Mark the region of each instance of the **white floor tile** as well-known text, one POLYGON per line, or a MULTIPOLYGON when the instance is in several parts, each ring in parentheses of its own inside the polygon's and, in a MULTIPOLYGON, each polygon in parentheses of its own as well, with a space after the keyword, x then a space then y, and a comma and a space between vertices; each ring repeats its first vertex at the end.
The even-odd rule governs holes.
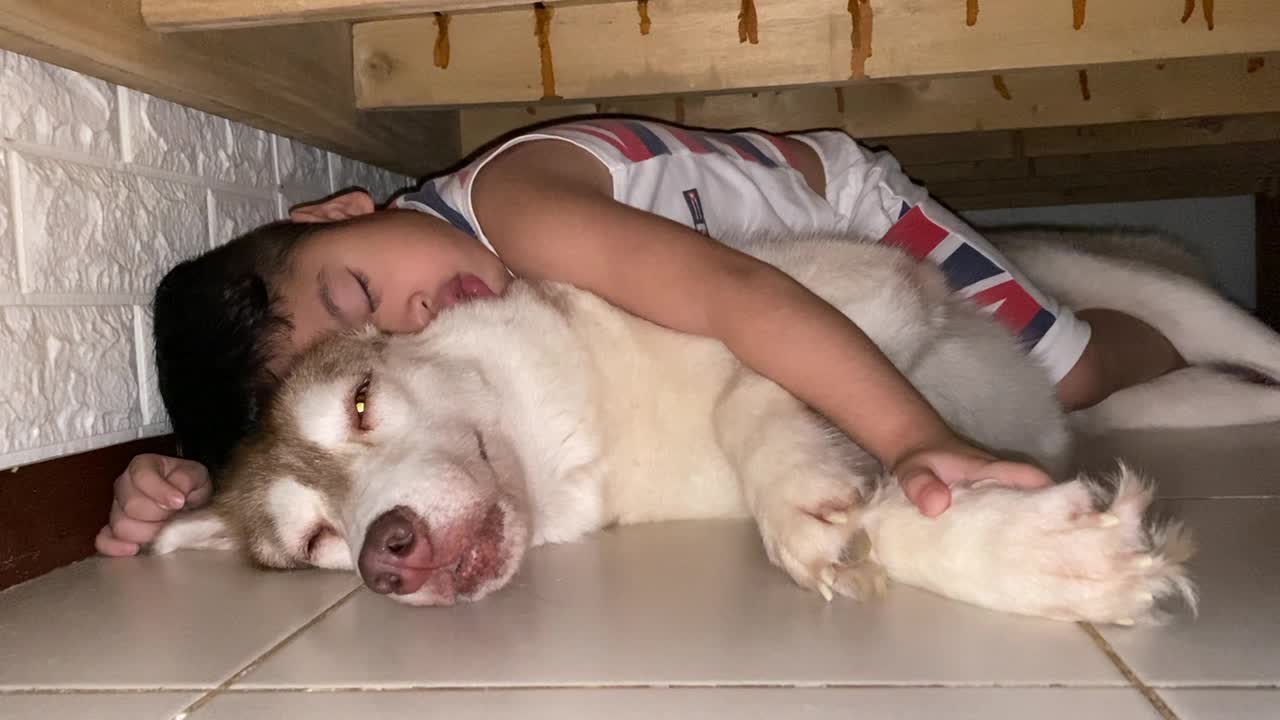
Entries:
POLYGON ((1201 616, 1197 619, 1181 618, 1167 627, 1146 629, 1102 628, 1103 634, 1118 653, 1150 685, 1280 685, 1280 499, 1168 500, 1166 507, 1195 531, 1200 550, 1191 565, 1201 591, 1201 616))
POLYGON ((169 720, 197 698, 197 693, 98 693, 68 694, 64 693, 0 695, 0 716, 8 720, 169 720))
POLYGON ((866 688, 854 689, 734 688, 616 689, 353 692, 268 692, 236 693, 220 696, 192 716, 192 720, 227 720, 304 717, 313 720, 348 718, 401 720, 407 717, 440 717, 455 720, 485 720, 516 717, 526 720, 567 720, 573 718, 608 718, 612 720, 649 720, 669 717, 738 720, 814 720, 858 718, 864 720, 989 720, 993 718, 1035 718, 1039 720, 1155 720, 1159 717, 1137 692, 1129 689, 996 688, 866 688))
POLYGON ((755 683, 1066 684, 1123 684, 1121 676, 1079 627, 1072 624, 1015 617, 985 611, 905 587, 894 587, 885 601, 867 606, 839 599, 829 605, 769 565, 752 522, 684 522, 622 528, 579 544, 535 549, 514 584, 478 603, 448 608, 409 608, 368 592, 361 593, 300 636, 243 680, 243 686, 289 687, 306 685, 353 687, 755 683))
POLYGON ((355 587, 354 576, 311 571, 286 578, 251 570, 237 554, 221 552, 187 552, 159 558, 90 559, 0 593, 0 688, 175 688, 214 687, 355 587))
POLYGON ((1141 469, 1157 481, 1159 496, 1169 498, 1280 496, 1280 424, 1188 430, 1150 430, 1115 432, 1104 436, 1081 439, 1077 446, 1083 463, 1090 467, 1108 469, 1115 467, 1115 458, 1120 457, 1141 469))
POLYGON ((1181 720, 1274 720, 1280 716, 1280 689, 1234 689, 1178 689, 1161 691, 1161 696, 1181 720))

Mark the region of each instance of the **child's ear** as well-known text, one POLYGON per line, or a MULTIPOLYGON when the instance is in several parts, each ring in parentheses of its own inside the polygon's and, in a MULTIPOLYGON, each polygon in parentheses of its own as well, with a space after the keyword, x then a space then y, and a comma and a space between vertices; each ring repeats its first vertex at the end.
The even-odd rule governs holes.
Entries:
POLYGON ((225 520, 210 507, 199 510, 179 513, 164 526, 149 546, 150 554, 159 555, 182 549, 235 550, 238 545, 225 520))
POLYGON ((321 201, 301 205, 291 208, 289 218, 292 222, 305 223, 316 223, 335 222, 373 213, 376 206, 369 194, 363 190, 354 189, 343 192, 321 201))

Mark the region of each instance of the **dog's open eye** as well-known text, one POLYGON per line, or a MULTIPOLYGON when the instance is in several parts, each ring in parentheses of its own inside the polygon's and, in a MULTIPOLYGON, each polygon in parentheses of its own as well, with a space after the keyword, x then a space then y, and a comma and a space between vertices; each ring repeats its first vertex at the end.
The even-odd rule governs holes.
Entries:
POLYGON ((368 403, 368 395, 371 382, 370 376, 366 376, 362 382, 357 387, 352 398, 352 406, 354 413, 354 420, 357 427, 362 430, 367 430, 366 415, 368 403))

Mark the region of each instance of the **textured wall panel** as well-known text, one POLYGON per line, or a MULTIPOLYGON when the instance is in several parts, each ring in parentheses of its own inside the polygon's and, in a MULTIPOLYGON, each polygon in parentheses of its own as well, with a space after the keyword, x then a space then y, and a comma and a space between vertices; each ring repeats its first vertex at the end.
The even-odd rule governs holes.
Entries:
POLYGON ((256 227, 278 219, 277 205, 274 199, 265 197, 250 197, 224 192, 213 191, 212 215, 212 237, 214 245, 219 245, 256 227))
POLYGON ((331 192, 328 162, 329 153, 293 140, 276 136, 275 140, 278 168, 279 172, 278 183, 282 186, 307 188, 315 191, 319 197, 331 192))
POLYGON ((0 293, 18 292, 19 288, 16 241, 13 224, 13 216, 10 206, 10 189, 7 154, 0 147, 0 293))
POLYGON ((335 190, 343 189, 352 186, 362 187, 370 193, 376 202, 380 204, 386 201, 392 193, 413 185, 415 181, 399 174, 353 161, 343 157, 330 154, 333 172, 333 185, 335 190))
POLYGON ((7 349, 5 362, 0 363, 0 454, 47 446, 55 446, 139 427, 142 420, 135 369, 135 353, 132 309, 127 307, 0 307, 0 346, 7 349))
POLYGON ((272 185, 270 136, 260 131, 211 115, 137 92, 127 91, 132 154, 130 160, 139 164, 183 174, 265 189, 272 185))
POLYGON ((281 211, 281 217, 287 217, 288 208, 301 204, 314 202, 330 194, 328 190, 323 190, 298 186, 285 186, 280 188, 279 195, 281 211))
POLYGON ((271 136, 264 132, 235 122, 225 122, 223 131, 227 133, 228 143, 209 157, 211 167, 206 171, 211 177, 229 183, 250 187, 268 189, 273 186, 275 174, 272 159, 271 136))
POLYGON ((169 418, 164 407, 158 386, 154 354, 153 321, 153 312, 149 306, 139 306, 134 308, 136 327, 135 343, 138 350, 140 405, 144 425, 168 424, 169 418))
MULTIPOLYGON (((313 200, 330 193, 330 153, 0 50, 0 469, 125 441, 141 435, 167 431, 167 420, 155 379, 150 302, 158 279, 174 264, 278 216, 280 203, 313 200)), ((344 176, 381 194, 400 182, 397 176, 334 156, 344 176)))
POLYGON ((208 247, 205 192, 196 186, 56 160, 25 157, 24 168, 22 240, 30 276, 31 291, 39 293, 85 293, 149 295, 165 269, 208 247))
POLYGON ((117 116, 117 95, 113 85, 0 49, 0 136, 64 150, 74 151, 115 159, 120 157, 117 116))

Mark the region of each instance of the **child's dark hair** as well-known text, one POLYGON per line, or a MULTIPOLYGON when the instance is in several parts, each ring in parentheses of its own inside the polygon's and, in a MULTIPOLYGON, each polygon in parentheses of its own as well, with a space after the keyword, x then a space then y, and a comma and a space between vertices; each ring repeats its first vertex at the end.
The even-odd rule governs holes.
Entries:
POLYGON ((267 367, 274 349, 293 327, 280 307, 279 281, 287 273, 292 253, 315 225, 285 221, 262 226, 196 258, 185 261, 168 272, 157 288, 154 301, 155 356, 159 389, 184 456, 205 464, 215 476, 225 466, 234 447, 253 429, 261 410, 280 381, 267 367))

